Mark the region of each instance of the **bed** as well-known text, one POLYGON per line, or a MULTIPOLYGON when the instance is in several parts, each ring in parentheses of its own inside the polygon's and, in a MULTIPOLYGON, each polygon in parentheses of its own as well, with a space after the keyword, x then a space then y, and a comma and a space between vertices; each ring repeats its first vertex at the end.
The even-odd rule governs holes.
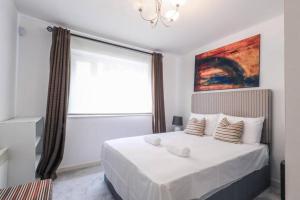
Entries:
POLYGON ((242 91, 211 93, 197 93, 192 96, 192 112, 197 113, 217 113, 221 112, 233 115, 247 117, 254 117, 265 116, 265 120, 262 136, 261 144, 257 145, 239 144, 233 144, 216 140, 211 136, 206 136, 202 137, 186 134, 182 132, 173 132, 161 134, 162 144, 158 147, 145 143, 143 136, 117 139, 105 142, 102 148, 102 162, 105 173, 105 181, 116 200, 189 200, 193 199, 204 200, 204 199, 213 200, 229 199, 234 200, 249 200, 255 197, 270 185, 270 169, 269 154, 271 146, 271 90, 248 90, 242 91), (191 156, 188 158, 182 158, 171 154, 163 147, 170 145, 185 145, 191 147, 191 156))

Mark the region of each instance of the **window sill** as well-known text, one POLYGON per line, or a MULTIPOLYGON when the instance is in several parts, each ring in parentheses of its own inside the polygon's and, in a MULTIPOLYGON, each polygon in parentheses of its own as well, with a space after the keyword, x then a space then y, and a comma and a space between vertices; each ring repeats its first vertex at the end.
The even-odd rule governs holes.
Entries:
POLYGON ((67 117, 70 118, 105 118, 122 117, 129 117, 146 116, 152 116, 152 113, 126 113, 122 114, 68 114, 67 117))

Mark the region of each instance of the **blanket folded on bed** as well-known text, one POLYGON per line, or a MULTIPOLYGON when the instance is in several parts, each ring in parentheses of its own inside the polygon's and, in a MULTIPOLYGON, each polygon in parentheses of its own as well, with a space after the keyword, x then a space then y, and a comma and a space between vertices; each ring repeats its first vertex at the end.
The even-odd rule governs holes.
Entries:
POLYGON ((170 145, 166 147, 168 151, 169 152, 177 156, 182 157, 189 157, 190 155, 190 148, 186 147, 179 147, 170 145))
POLYGON ((161 140, 158 136, 152 135, 147 135, 149 136, 144 136, 144 138, 145 142, 146 142, 155 146, 159 146, 161 142, 161 140))

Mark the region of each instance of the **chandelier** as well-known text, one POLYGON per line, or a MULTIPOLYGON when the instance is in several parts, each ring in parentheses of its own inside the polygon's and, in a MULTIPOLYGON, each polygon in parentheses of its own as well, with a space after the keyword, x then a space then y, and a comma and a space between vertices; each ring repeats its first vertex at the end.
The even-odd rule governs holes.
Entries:
POLYGON ((179 10, 181 6, 185 4, 186 0, 140 0, 138 10, 142 19, 149 22, 153 27, 157 27, 158 22, 161 22, 164 26, 169 27, 172 23, 178 19, 179 15, 179 10))

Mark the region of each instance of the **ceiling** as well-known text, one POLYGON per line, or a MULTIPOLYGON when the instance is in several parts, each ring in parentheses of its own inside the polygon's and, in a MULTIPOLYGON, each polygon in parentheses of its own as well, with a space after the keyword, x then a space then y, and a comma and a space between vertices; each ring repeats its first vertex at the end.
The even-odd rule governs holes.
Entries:
POLYGON ((181 9, 179 19, 170 27, 166 27, 159 25, 155 28, 151 28, 150 24, 140 18, 136 8, 136 2, 139 0, 15 0, 18 10, 25 14, 56 24, 68 27, 71 29, 140 47, 153 50, 157 50, 179 54, 187 52, 220 38, 265 20, 283 13, 283 0, 187 0, 187 3, 181 9))

